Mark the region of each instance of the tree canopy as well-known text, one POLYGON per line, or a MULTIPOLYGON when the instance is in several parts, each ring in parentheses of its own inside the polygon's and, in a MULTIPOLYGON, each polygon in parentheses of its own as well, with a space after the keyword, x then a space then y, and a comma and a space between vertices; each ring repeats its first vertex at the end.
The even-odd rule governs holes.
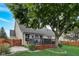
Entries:
POLYGON ((79 4, 75 4, 71 3, 73 4, 57 3, 50 4, 46 3, 45 4, 41 3, 35 4, 37 3, 33 4, 8 4, 8 5, 13 13, 16 19, 20 20, 20 23, 25 25, 26 27, 39 28, 46 27, 44 26, 48 25, 53 29, 51 30, 55 33, 56 41, 58 41, 59 37, 63 34, 61 33, 65 33, 74 29, 75 25, 77 27, 79 27, 79 23, 78 25, 79 21, 79 16, 78 18, 79 14, 79 4))

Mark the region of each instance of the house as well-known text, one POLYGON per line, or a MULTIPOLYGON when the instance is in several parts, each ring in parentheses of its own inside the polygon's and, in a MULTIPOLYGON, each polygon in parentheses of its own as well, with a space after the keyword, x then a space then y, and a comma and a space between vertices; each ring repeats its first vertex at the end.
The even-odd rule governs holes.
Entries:
MULTIPOLYGON (((55 38, 53 31, 49 29, 45 28, 39 29, 27 28, 23 25, 18 23, 20 22, 16 21, 15 24, 15 30, 14 28, 16 38, 23 40, 22 41, 22 45, 34 44, 38 45, 43 44, 54 44, 55 43, 54 36, 55 38)), ((13 33, 13 35, 14 35, 14 34, 13 33)))

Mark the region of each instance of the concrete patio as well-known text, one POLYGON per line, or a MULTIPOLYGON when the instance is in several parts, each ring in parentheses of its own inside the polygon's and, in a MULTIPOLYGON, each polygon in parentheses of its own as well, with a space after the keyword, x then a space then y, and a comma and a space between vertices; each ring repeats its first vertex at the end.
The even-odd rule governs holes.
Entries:
POLYGON ((11 53, 15 53, 21 51, 25 51, 29 50, 29 49, 22 46, 13 46, 15 47, 11 47, 10 50, 11 53))

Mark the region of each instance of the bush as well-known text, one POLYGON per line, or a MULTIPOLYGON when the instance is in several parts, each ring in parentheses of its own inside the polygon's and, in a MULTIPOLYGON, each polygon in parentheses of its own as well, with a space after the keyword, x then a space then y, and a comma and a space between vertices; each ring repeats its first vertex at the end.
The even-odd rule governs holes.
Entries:
POLYGON ((61 48, 63 46, 62 43, 60 43, 57 45, 61 48))
POLYGON ((5 44, 1 44, 0 47, 0 52, 1 56, 3 54, 9 54, 10 52, 9 47, 10 49, 10 45, 6 43, 5 44))
POLYGON ((29 45, 28 46, 29 50, 34 51, 35 49, 35 45, 31 44, 29 45))
POLYGON ((23 47, 28 48, 28 46, 26 45, 22 45, 23 47))

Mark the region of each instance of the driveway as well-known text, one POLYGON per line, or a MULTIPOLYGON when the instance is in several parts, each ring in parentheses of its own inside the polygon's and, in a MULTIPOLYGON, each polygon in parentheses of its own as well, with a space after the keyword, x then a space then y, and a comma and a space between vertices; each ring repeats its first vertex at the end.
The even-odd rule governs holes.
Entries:
POLYGON ((15 53, 16 52, 23 51, 27 51, 29 49, 21 46, 15 46, 10 48, 10 52, 15 53))

